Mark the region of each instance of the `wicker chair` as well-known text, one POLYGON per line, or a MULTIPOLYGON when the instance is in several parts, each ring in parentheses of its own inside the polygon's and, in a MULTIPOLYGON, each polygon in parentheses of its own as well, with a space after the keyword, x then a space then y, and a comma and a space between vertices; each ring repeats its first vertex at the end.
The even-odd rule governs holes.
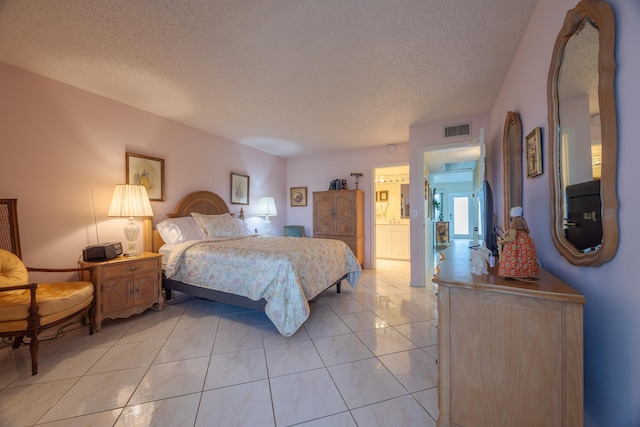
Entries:
POLYGON ((25 336, 30 339, 29 343, 32 365, 32 376, 38 373, 38 355, 39 341, 38 336, 42 330, 57 326, 80 315, 84 325, 89 322, 89 333, 94 334, 94 291, 92 283, 83 281, 52 283, 29 283, 28 271, 67 273, 91 269, 85 268, 51 269, 47 268, 26 268, 20 258, 20 247, 18 234, 17 203, 16 199, 0 199, 0 338, 14 337, 12 348, 18 348, 22 343, 25 336))

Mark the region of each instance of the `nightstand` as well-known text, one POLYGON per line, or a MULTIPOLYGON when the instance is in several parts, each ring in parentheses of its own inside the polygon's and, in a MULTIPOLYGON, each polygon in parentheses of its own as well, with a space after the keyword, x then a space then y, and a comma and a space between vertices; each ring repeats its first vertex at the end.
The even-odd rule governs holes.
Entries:
POLYGON ((145 252, 135 257, 119 257, 112 260, 100 262, 78 262, 82 266, 90 266, 95 268, 90 272, 85 272, 84 280, 89 280, 94 284, 96 304, 96 312, 95 317, 96 331, 101 331, 101 321, 106 318, 123 318, 138 314, 155 305, 161 310, 164 303, 164 298, 162 294, 161 267, 161 254, 145 252))

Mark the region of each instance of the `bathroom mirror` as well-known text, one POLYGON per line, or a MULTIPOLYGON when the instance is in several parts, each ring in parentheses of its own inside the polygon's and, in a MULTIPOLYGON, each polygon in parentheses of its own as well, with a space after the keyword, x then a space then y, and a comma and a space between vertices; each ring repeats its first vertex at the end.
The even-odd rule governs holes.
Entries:
POLYGON ((504 197, 504 221, 503 225, 506 229, 509 223, 509 212, 511 207, 518 206, 522 206, 522 188, 523 184, 522 161, 522 131, 520 119, 518 113, 510 111, 507 115, 504 126, 503 139, 503 149, 504 197))
POLYGON ((575 265, 597 266, 609 261, 615 254, 618 243, 616 172, 617 166, 617 131, 614 83, 615 69, 614 51, 615 39, 615 24, 612 9, 606 2, 594 0, 581 0, 576 7, 568 12, 555 44, 548 79, 550 184, 551 188, 551 228, 553 241, 559 252, 575 265))

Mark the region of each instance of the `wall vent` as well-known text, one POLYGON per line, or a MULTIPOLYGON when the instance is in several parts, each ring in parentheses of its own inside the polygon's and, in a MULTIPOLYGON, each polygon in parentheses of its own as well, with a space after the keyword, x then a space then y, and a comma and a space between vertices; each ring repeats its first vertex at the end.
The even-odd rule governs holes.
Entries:
POLYGON ((471 135, 471 123, 465 123, 461 124, 447 126, 444 129, 444 138, 450 138, 463 136, 467 136, 471 135))
POLYGON ((470 171, 474 170, 478 162, 477 159, 473 161, 463 161, 448 163, 443 163, 443 172, 462 171, 470 171))

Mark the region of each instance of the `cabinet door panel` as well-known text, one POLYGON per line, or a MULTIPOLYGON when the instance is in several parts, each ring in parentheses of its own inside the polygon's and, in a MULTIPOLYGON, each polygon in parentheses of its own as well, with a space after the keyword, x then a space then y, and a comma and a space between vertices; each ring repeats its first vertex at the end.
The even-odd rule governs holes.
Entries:
POLYGON ((347 193, 337 194, 335 198, 335 235, 355 236, 355 229, 356 221, 355 223, 356 212, 354 198, 355 193, 351 192, 347 193))
POLYGON ((317 219, 314 224, 314 235, 333 235, 333 222, 329 219, 317 219))
POLYGON ((314 234, 332 234, 333 230, 334 213, 333 204, 333 198, 326 194, 314 194, 314 234))
POLYGON ((133 276, 125 276, 111 279, 103 280, 102 285, 102 313, 106 315, 108 313, 128 308, 133 306, 133 276))
POLYGON ((377 237, 376 244, 376 253, 377 257, 384 258, 388 258, 392 256, 391 232, 381 227, 380 226, 376 236, 377 237))
POLYGON ((136 304, 140 304, 149 301, 157 300, 158 296, 158 272, 150 272, 148 273, 139 274, 135 276, 135 292, 136 304))
POLYGON ((480 300, 485 294, 473 291, 453 293, 450 302, 451 318, 449 331, 452 344, 451 365, 457 369, 451 369, 451 421, 461 425, 562 426, 562 306, 558 303, 555 310, 544 307, 530 307, 519 303, 529 301, 524 298, 513 297, 496 301, 492 293, 486 293, 487 300, 480 300))

